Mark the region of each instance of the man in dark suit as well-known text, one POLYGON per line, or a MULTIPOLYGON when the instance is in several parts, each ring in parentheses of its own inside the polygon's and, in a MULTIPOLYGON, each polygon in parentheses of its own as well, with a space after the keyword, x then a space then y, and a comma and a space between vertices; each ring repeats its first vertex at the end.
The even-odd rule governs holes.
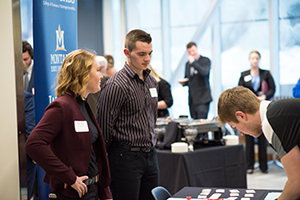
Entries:
MULTIPOLYGON (((35 126, 35 117, 34 92, 34 72, 33 67, 34 63, 33 58, 33 49, 31 45, 26 41, 22 41, 22 53, 23 51, 22 57, 24 70, 23 73, 24 101, 25 99, 25 114, 26 136, 26 140, 35 126)), ((26 154, 27 163, 27 167, 28 199, 31 199, 32 196, 34 200, 35 199, 38 198, 38 193, 37 178, 36 180, 37 174, 37 167, 34 161, 26 154)))
POLYGON ((210 59, 206 57, 200 55, 197 51, 197 46, 195 42, 191 42, 187 44, 188 58, 188 62, 186 63, 185 76, 185 80, 179 81, 181 85, 189 87, 189 105, 191 117, 194 119, 206 119, 209 109, 210 102, 212 101, 209 78, 211 63, 210 59))
POLYGON ((34 72, 33 67, 34 63, 33 58, 33 50, 30 44, 26 41, 22 41, 23 52, 22 56, 24 68, 23 77, 23 82, 24 90, 34 95, 34 72))
MULTIPOLYGON (((26 136, 26 140, 34 128, 35 126, 35 113, 34 96, 30 93, 26 91, 24 91, 24 96, 25 114, 25 118, 26 136)), ((37 167, 35 162, 26 154, 27 166, 27 199, 31 199, 31 198, 33 194, 33 189, 35 189, 37 188, 34 188, 34 184, 36 175, 37 167)), ((37 192, 35 191, 34 191, 35 193, 37 192)))

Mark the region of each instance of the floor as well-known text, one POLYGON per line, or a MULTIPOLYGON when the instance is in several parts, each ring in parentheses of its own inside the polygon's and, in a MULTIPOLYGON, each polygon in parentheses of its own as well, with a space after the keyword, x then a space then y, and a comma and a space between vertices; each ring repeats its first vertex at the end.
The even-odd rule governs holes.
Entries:
POLYGON ((247 174, 247 183, 248 189, 266 189, 283 190, 286 180, 287 182, 287 177, 285 172, 283 168, 280 167, 272 161, 270 161, 268 167, 269 165, 269 169, 267 174, 261 172, 259 168, 258 163, 256 163, 254 167, 255 167, 253 174, 247 174))
MULTIPOLYGON (((248 189, 266 189, 283 190, 284 187, 287 180, 287 177, 285 172, 280 162, 275 159, 278 159, 277 153, 269 146, 267 148, 268 160, 269 160, 268 164, 269 168, 267 174, 263 173, 260 171, 258 162, 255 163, 254 168, 254 173, 252 174, 247 174, 247 185, 248 189), (281 167, 277 166, 281 165, 281 167)), ((239 143, 245 145, 245 137, 240 135, 239 139, 239 143)), ((258 149, 258 145, 255 145, 256 160, 258 160, 258 154, 257 156, 258 149)))

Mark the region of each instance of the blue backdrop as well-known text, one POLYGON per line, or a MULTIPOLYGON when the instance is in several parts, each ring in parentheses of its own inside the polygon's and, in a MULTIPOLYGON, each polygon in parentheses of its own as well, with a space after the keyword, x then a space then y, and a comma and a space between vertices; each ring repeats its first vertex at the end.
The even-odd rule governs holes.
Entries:
MULTIPOLYGON (((39 122, 43 115, 44 111, 48 104, 52 102, 56 98, 55 93, 57 74, 63 61, 67 54, 76 49, 77 49, 77 0, 33 0, 33 35, 34 57, 34 69, 35 99, 36 121, 39 122)), ((49 188, 48 184, 42 182, 45 173, 39 166, 38 168, 39 199, 44 200, 48 199, 49 188)))

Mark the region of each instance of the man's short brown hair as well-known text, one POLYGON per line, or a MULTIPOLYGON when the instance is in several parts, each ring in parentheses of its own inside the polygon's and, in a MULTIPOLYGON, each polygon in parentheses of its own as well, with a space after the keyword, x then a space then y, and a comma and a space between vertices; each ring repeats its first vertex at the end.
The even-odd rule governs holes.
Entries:
POLYGON ((30 44, 26 41, 22 41, 22 53, 28 52, 31 58, 32 60, 33 58, 33 50, 30 44))
POLYGON ((125 42, 125 48, 126 48, 131 52, 136 46, 136 42, 138 41, 143 42, 149 44, 152 42, 152 38, 151 38, 150 34, 149 34, 142 30, 136 29, 131 31, 126 35, 125 42))
POLYGON ((238 86, 231 89, 226 90, 220 95, 218 103, 218 120, 223 124, 230 122, 238 123, 238 121, 235 116, 236 111, 242 111, 243 113, 252 114, 256 113, 259 109, 260 101, 254 93, 249 89, 242 86, 238 86))
POLYGON ((192 46, 196 46, 197 48, 197 44, 194 42, 189 42, 186 47, 188 49, 192 47, 192 46))

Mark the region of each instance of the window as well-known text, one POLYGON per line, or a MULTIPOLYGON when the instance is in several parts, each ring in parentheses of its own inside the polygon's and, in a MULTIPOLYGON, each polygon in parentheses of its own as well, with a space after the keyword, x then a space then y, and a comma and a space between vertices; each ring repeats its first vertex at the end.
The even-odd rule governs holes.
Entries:
MULTIPOLYGON (((292 0, 288 1, 280 0, 279 3, 279 45, 280 43, 279 52, 280 78, 280 84, 283 85, 288 84, 295 85, 300 77, 300 72, 299 68, 300 64, 300 21, 300 0, 292 0)), ((290 95, 292 92, 290 90, 290 95)))
POLYGON ((232 0, 225 0, 221 5, 221 43, 222 49, 221 58, 222 84, 223 90, 237 86, 241 72, 250 69, 249 55, 252 50, 256 50, 259 51, 262 57, 260 61, 260 67, 263 69, 270 69, 269 35, 268 12, 268 0, 248 0, 244 1, 232 0))

